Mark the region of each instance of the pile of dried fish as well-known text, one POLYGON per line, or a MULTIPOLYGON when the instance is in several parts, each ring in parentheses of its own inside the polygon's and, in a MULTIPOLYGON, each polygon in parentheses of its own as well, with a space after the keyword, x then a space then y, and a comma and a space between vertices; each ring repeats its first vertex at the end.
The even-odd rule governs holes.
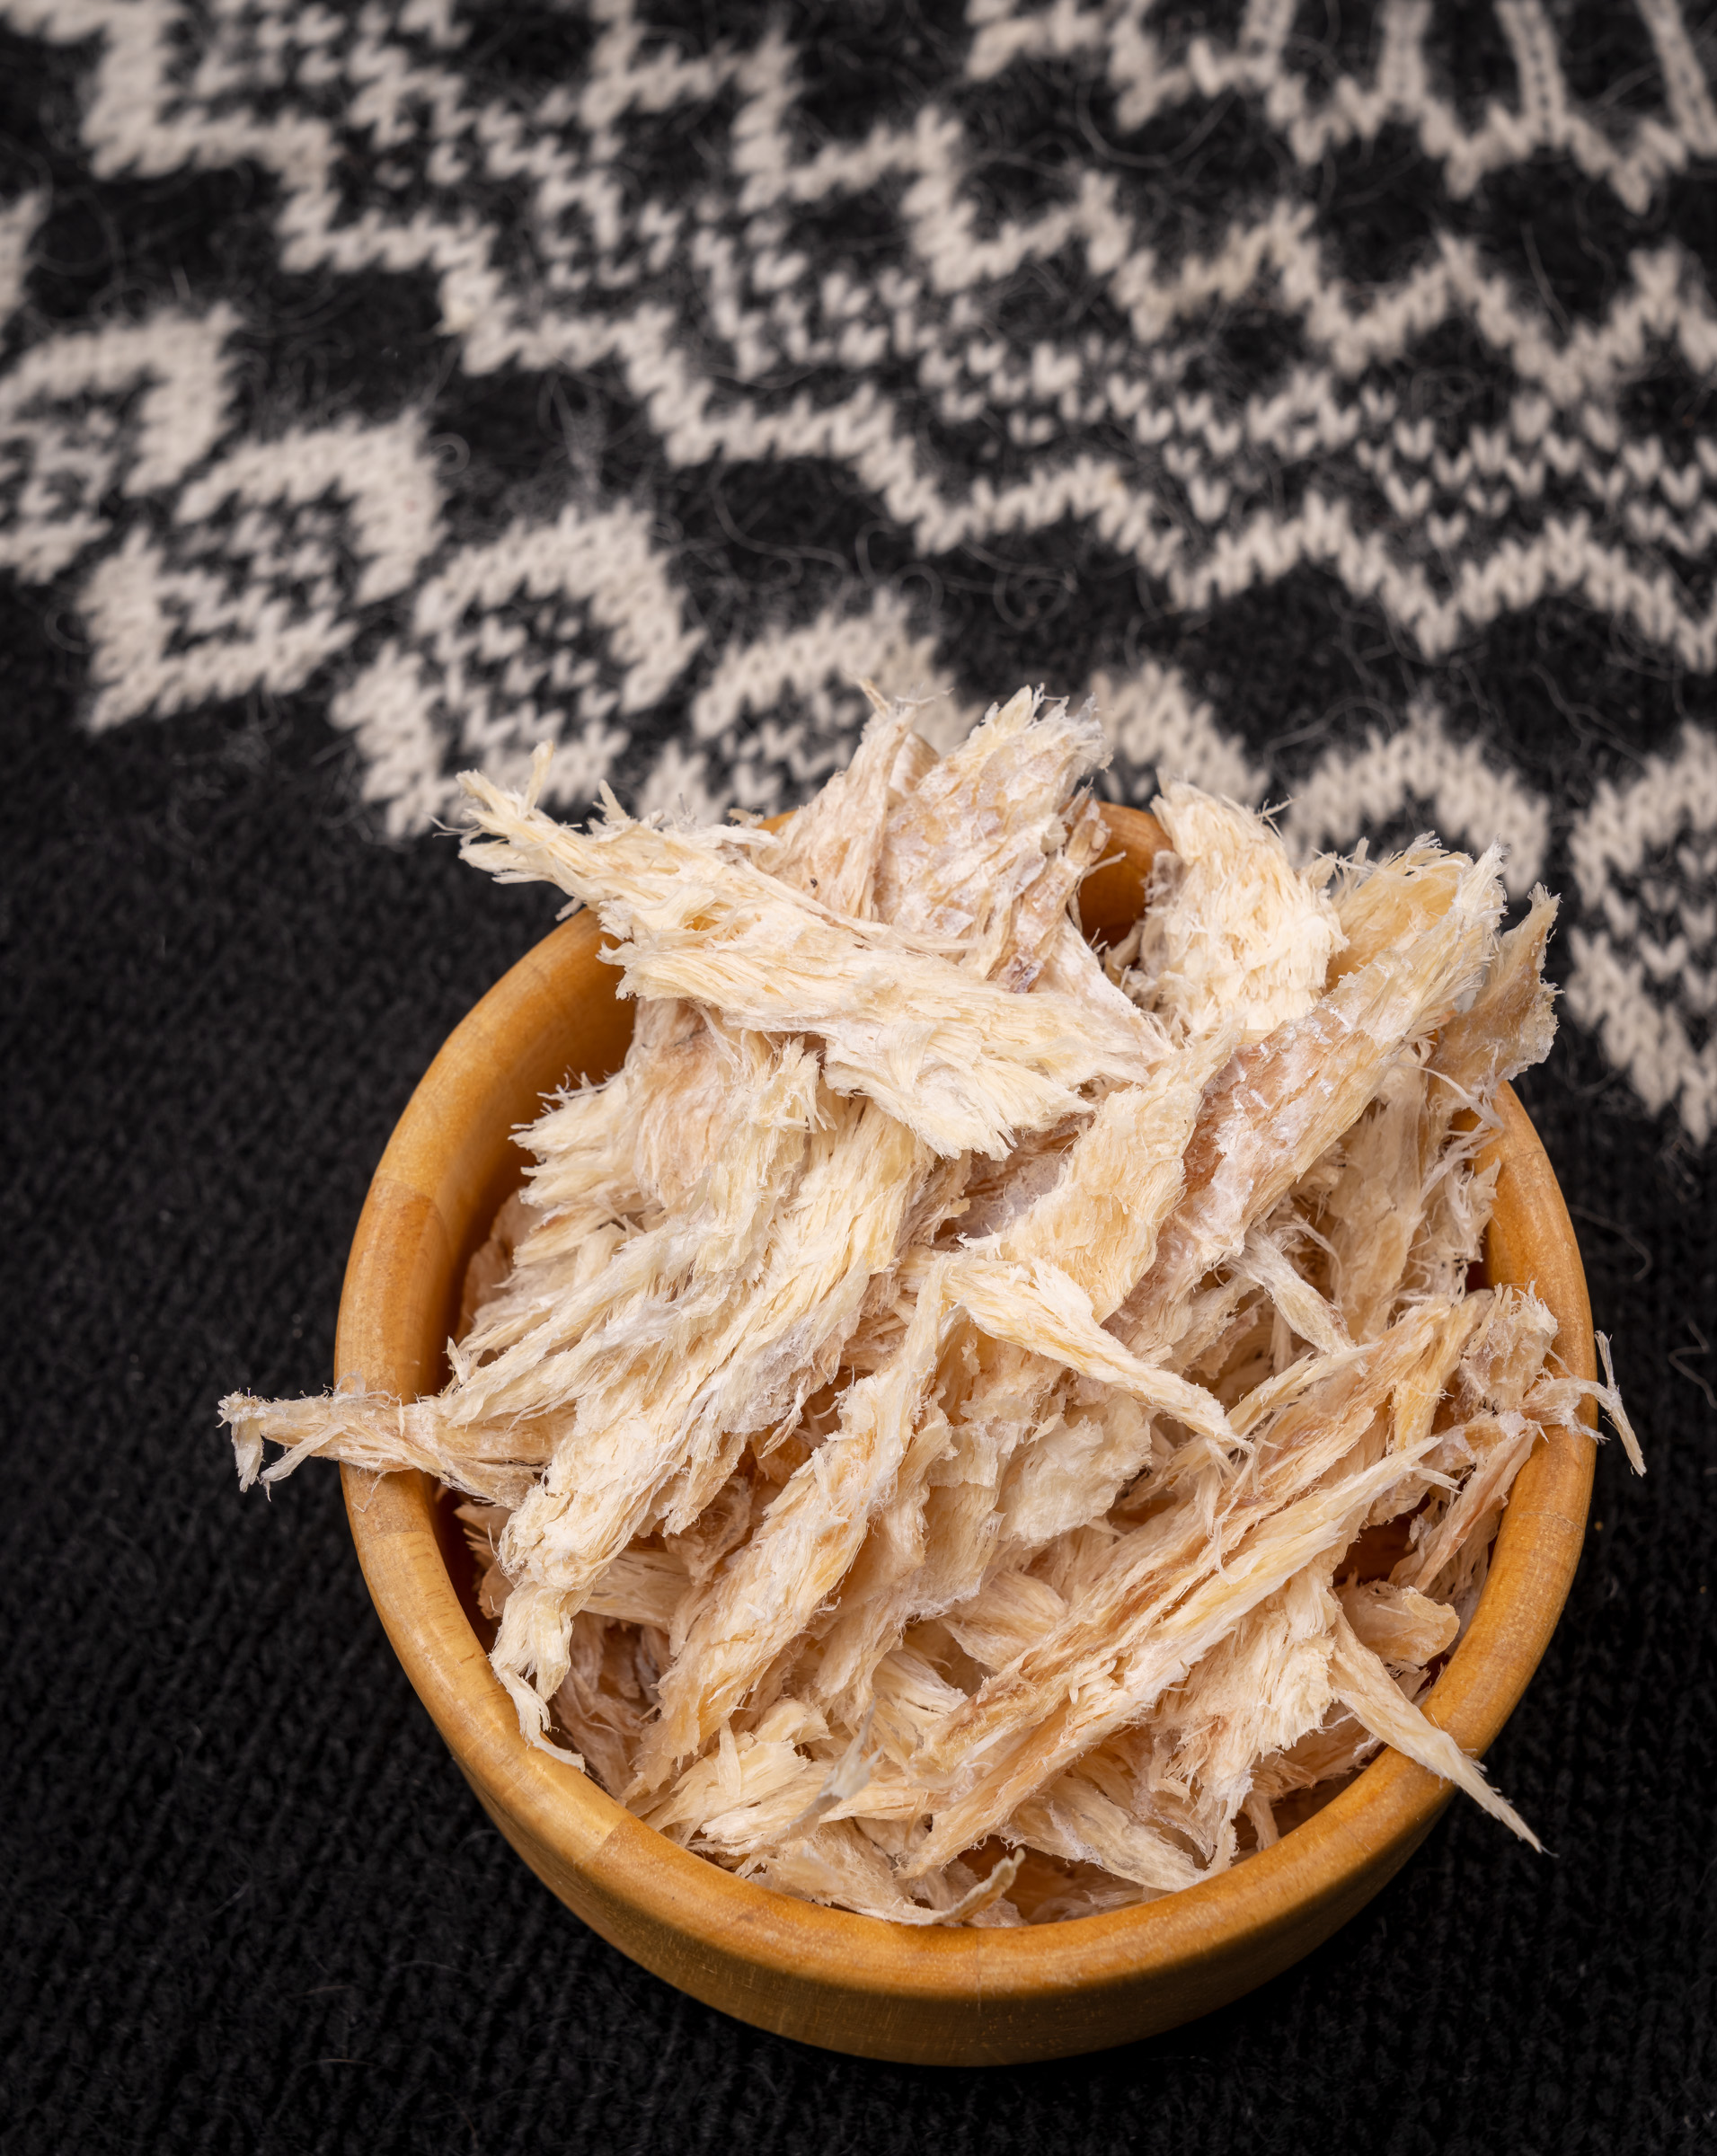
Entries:
POLYGON ((523 1138, 535 1162, 474 1265, 449 1383, 431 1400, 225 1401, 244 1482, 323 1454, 373 1469, 421 1467, 463 1494, 501 1678, 533 1742, 563 1749, 642 1818, 698 1852, 783 1891, 907 1923, 1014 1924, 1107 1910, 1182 1888, 1267 1845, 1384 1743, 1455 1781, 1530 1841, 1529 1830, 1414 1702, 1474 1609, 1500 1510, 1535 1441, 1596 1391, 1639 1461, 1615 1396, 1561 1372, 1551 1315, 1527 1287, 1468 1292, 1494 1180, 1476 1167, 1497 1083, 1546 1054, 1554 1025, 1541 966, 1556 903, 1541 891, 1507 934, 1496 851, 1474 861, 1424 841, 1392 859, 1295 866, 1266 822, 1179 782, 1155 804, 1166 835, 1141 926, 1102 955, 1078 931, 1075 891, 1107 844, 1101 810, 1080 786, 1103 756, 1096 720, 1022 692, 942 759, 881 700, 852 763, 778 833, 606 817, 580 835, 520 796, 471 776, 467 857, 504 880, 546 879, 597 912, 638 1021, 625 1065, 606 1083, 562 1093, 523 1138))

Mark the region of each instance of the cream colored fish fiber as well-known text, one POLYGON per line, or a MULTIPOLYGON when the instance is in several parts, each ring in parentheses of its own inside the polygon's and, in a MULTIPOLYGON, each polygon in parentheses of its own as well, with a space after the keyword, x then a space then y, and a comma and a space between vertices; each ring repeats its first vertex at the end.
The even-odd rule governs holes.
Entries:
POLYGON ((1615 1392, 1566 1377, 1548 1314, 1528 1290, 1466 1292, 1492 1193, 1474 1164, 1498 1082, 1548 1052, 1555 1023, 1541 967, 1556 906, 1544 893, 1508 934, 1496 851, 1474 861, 1424 840, 1394 859, 1296 867, 1267 822, 1181 782, 1165 786, 1146 921, 1104 963, 1077 932, 1076 890, 1106 846, 1101 809, 1081 789, 1104 754, 1095 717, 1022 692, 940 759, 881 698, 851 764, 779 832, 630 819, 615 802, 583 833, 539 808, 544 753, 521 794, 472 775, 466 857, 505 880, 547 879, 598 914, 638 1018, 625 1064, 604 1084, 558 1096, 526 1134, 526 1180, 472 1268, 448 1383, 430 1400, 224 1401, 243 1484, 322 1454, 377 1470, 421 1467, 461 1494, 497 1671, 531 1741, 571 1758, 665 1834, 777 1889, 908 1924, 1018 1925, 1119 1907, 1182 1888, 1268 1846, 1386 1743, 1454 1781, 1528 1840, 1532 1833, 1416 1703, 1475 1607, 1498 1516, 1534 1444, 1595 1392, 1639 1459, 1615 1392))

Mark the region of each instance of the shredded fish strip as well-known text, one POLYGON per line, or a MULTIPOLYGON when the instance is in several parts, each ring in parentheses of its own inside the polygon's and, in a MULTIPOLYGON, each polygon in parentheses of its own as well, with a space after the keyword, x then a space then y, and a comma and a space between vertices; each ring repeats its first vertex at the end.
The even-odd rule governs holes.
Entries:
POLYGON ((1267 821, 1178 781, 1155 804, 1164 831, 1141 923, 1105 960, 1078 932, 1076 891, 1108 848, 1102 810, 1081 786, 1104 758, 1096 719, 1022 690, 941 758, 880 695, 851 764, 778 831, 630 819, 615 801, 581 834, 542 812, 546 751, 517 794, 470 774, 466 858, 503 880, 546 879, 598 915, 637 1024, 624 1065, 604 1083, 558 1095, 521 1140, 532 1161, 471 1268, 443 1391, 407 1403, 354 1388, 315 1401, 225 1400, 242 1484, 278 1480, 312 1455, 429 1473, 460 1494, 494 1662, 528 1739, 581 1767, 663 1833, 767 1886, 904 1924, 1019 1925, 1116 1908, 1180 1890, 1266 1848, 1386 1744, 1451 1781, 1536 1847, 1532 1832, 1418 1703, 1475 1608, 1500 1513, 1542 1433, 1601 1406, 1643 1470, 1607 1361, 1602 1386, 1567 1374, 1550 1314, 1530 1289, 1468 1290, 1494 1187, 1476 1167, 1498 1084, 1548 1053, 1555 1021, 1542 968, 1556 903, 1541 891, 1507 934, 1498 850, 1474 860, 1423 839, 1394 858, 1295 866, 1267 821))

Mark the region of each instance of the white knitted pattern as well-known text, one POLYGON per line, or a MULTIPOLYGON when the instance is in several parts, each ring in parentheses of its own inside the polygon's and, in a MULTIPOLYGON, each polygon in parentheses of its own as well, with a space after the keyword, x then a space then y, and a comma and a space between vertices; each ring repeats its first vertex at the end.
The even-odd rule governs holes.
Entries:
MULTIPOLYGON (((1683 429, 1673 441, 1624 417, 1624 393, 1652 355, 1671 352, 1695 379, 1717 371, 1717 309, 1697 261, 1674 243, 1636 252, 1601 318, 1571 327, 1550 296, 1447 232, 1382 286, 1351 287, 1304 200, 1237 201, 1227 228, 1170 258, 1109 170, 1066 168, 1049 204, 1020 219, 988 216, 956 100, 934 97, 855 142, 819 140, 800 114, 800 56, 781 27, 690 57, 623 0, 599 0, 591 56, 576 80, 505 95, 474 91, 448 0, 333 12, 290 0, 0 0, 13 30, 53 43, 96 40, 81 124, 93 172, 110 180, 253 163, 277 182, 277 259, 288 272, 428 272, 467 380, 510 368, 613 369, 671 469, 816 458, 866 495, 924 560, 1078 521, 1185 614, 1316 565, 1425 663, 1544 597, 1571 598, 1692 674, 1717 670, 1717 435, 1683 429), (1388 370, 1445 324, 1462 324, 1511 388, 1491 424, 1454 430, 1410 414, 1388 370), (1270 393, 1230 397, 1186 384, 1204 322, 1243 300, 1297 332, 1303 356, 1270 393), (999 326, 1005 281, 1060 257, 1107 303, 1096 325, 1027 337, 999 326), (811 250, 798 221, 886 189, 900 242, 882 269, 811 250), (705 119, 721 103, 701 183, 652 194, 627 146, 633 125, 705 119), (925 405, 950 429, 994 421, 1010 446, 1006 478, 952 474, 916 437, 925 405)), ((925 722, 949 737, 972 716, 931 607, 886 580, 816 614, 714 631, 695 614, 651 507, 585 483, 559 512, 475 543, 448 537, 448 480, 423 411, 244 435, 235 425, 235 308, 185 305, 23 342, 0 381, 0 567, 38 585, 62 579, 89 641, 90 722, 99 728, 326 677, 330 715, 358 746, 365 792, 396 836, 426 829, 465 763, 510 773, 542 738, 558 741, 557 798, 586 800, 658 712, 683 720, 641 779, 646 804, 770 810, 802 795, 852 745, 860 672, 895 690, 957 685, 925 722)), ((1384 0, 1367 72, 1320 86, 1295 63, 1295 0, 1250 0, 1233 46, 1160 28, 1150 0, 1024 7, 969 0, 967 84, 1053 61, 1104 84, 1122 128, 1238 95, 1297 169, 1405 127, 1457 199, 1500 170, 1553 152, 1638 212, 1693 160, 1717 157, 1717 108, 1677 0, 1633 0, 1658 63, 1659 109, 1625 124, 1580 105, 1542 0, 1495 0, 1516 93, 1466 119, 1440 80, 1426 0, 1384 0)), ((1672 1104, 1700 1141, 1713 1123, 1711 735, 1696 727, 1622 793, 1601 788, 1576 836, 1580 920, 1569 1003, 1654 1109, 1672 1104)), ((1307 851, 1414 819, 1474 844, 1506 836, 1518 891, 1545 865, 1551 810, 1496 741, 1462 740, 1425 695, 1305 776, 1283 826, 1307 851)), ((1150 658, 1057 688, 1098 695, 1127 793, 1169 768, 1257 801, 1272 782, 1195 682, 1150 658)), ((19 305, 45 195, 0 207, 0 321, 19 305)))
POLYGON ((1404 814, 1453 841, 1466 842, 1478 851, 1500 837, 1509 848, 1504 878, 1517 897, 1529 891, 1543 870, 1549 839, 1548 805, 1509 771, 1495 769, 1477 744, 1452 741, 1437 704, 1422 694, 1409 705, 1404 725, 1390 738, 1373 730, 1363 750, 1329 753, 1299 788, 1281 821, 1285 835, 1304 853, 1350 847, 1359 836, 1399 824, 1404 814))
POLYGON ((1606 1052, 1651 1109, 1674 1106, 1695 1143, 1705 1143, 1717 1118, 1717 735, 1688 726, 1674 755, 1650 758, 1638 779, 1624 788, 1602 784, 1571 844, 1583 915, 1570 936, 1575 963, 1567 983, 1567 1007, 1580 1021, 1599 1032, 1606 1052))

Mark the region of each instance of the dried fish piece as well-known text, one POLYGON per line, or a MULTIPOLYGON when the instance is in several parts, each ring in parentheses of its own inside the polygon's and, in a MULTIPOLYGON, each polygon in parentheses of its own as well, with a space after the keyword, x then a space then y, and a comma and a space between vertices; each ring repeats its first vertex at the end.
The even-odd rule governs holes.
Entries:
POLYGON ((1015 992, 1030 988, 1083 874, 1096 863, 1103 842, 1101 815, 1075 794, 1079 782, 1107 759, 1102 729, 1092 709, 1070 717, 1065 707, 1022 688, 1005 706, 994 707, 964 743, 926 770, 889 817, 877 878, 878 912, 903 930, 948 939, 962 947, 960 965, 1015 992))
POLYGON ((1017 1858, 1004 1859, 987 1877, 976 1877, 957 1863, 913 1881, 926 1896, 922 1903, 909 1898, 888 1858, 869 1841, 857 1823, 844 1822, 826 1826, 770 1855, 753 1858, 739 1867, 740 1873, 782 1891, 909 1925, 945 1925, 1020 1921, 1003 1899, 1018 1872, 1017 1858))
POLYGON ((1252 1792, 1255 1763, 1261 1755, 1287 1749, 1320 1726, 1332 1699, 1332 1602, 1323 1562, 1297 1573, 1256 1607, 1165 1693, 1152 1723, 1151 1785, 1184 1791, 1184 1816, 1209 1862, 1218 1868, 1232 1858, 1237 1820, 1252 1792))
POLYGON ((1421 1668, 1453 1645, 1459 1628, 1456 1613, 1446 1604, 1431 1598, 1413 1587, 1383 1581, 1352 1582, 1337 1589, 1337 1596, 1357 1639, 1392 1668, 1401 1670, 1421 1668))
POLYGON ((975 1595, 949 1613, 944 1621, 951 1637, 979 1665, 990 1672, 1005 1667, 1066 1618, 1068 1604, 1051 1584, 1023 1570, 1004 1570, 996 1572, 975 1595))
POLYGON ((231 1429, 241 1489, 283 1480, 310 1457, 336 1459, 372 1473, 414 1468, 498 1505, 512 1507, 525 1500, 548 1455, 547 1446, 527 1432, 508 1435, 501 1458, 490 1458, 481 1447, 451 1447, 446 1441, 441 1421, 430 1402, 403 1403, 381 1394, 349 1390, 319 1398, 270 1402, 243 1392, 226 1395, 220 1403, 221 1417, 231 1429), (285 1447, 281 1456, 264 1468, 264 1439, 285 1447))
POLYGON ((569 1630, 566 1674, 554 1696, 554 1710, 561 1725, 578 1745, 580 1763, 613 1793, 625 1787, 628 1765, 649 1715, 664 1640, 655 1629, 610 1622, 587 1608, 574 1619, 569 1630))
POLYGON ((1217 1025, 1204 1038, 1137 1083, 1118 1089, 1104 1100, 1062 1158, 1059 1174, 1034 1203, 998 1226, 988 1242, 968 1237, 971 1251, 1021 1264, 1049 1259, 1086 1294, 1100 1323, 1118 1309, 1152 1264, 1164 1223, 1184 1185, 1183 1154, 1207 1088, 1236 1045, 1237 1029, 1217 1025))
POLYGON ((760 1033, 819 1038, 824 1081, 833 1091, 863 1092, 939 1153, 1006 1153, 1014 1137, 1080 1110, 1080 1088, 1099 1080, 1135 1081, 1162 1058, 1161 1033, 1136 1012, 1075 1003, 1056 992, 1016 995, 889 924, 834 917, 814 899, 732 855, 735 833, 666 832, 630 821, 611 803, 608 823, 592 835, 574 835, 537 809, 533 791, 517 800, 485 780, 466 774, 476 828, 487 836, 466 841, 466 855, 505 880, 547 879, 594 907, 615 939, 622 994, 694 1000, 721 1012, 730 1023, 760 1033))
POLYGON ((1344 942, 1330 961, 1328 985, 1421 935, 1444 915, 1456 901, 1467 864, 1465 856, 1445 851, 1428 835, 1400 853, 1373 862, 1363 842, 1350 861, 1338 865, 1332 895, 1336 917, 1344 942))
POLYGON ((1526 920, 1501 938, 1489 974, 1471 1005, 1444 1025, 1423 1061, 1403 1061, 1387 1074, 1371 1109, 1338 1145, 1341 1178, 1323 1197, 1338 1302, 1356 1338, 1374 1338, 1402 1294, 1451 1293, 1477 1256, 1489 1215, 1493 1179, 1473 1174, 1472 1158, 1487 1137, 1490 1118, 1480 1110, 1501 1082, 1548 1054, 1555 1031, 1552 994, 1542 979, 1542 965, 1557 904, 1539 888, 1526 920), (1457 1117, 1473 1123, 1471 1133, 1456 1133, 1457 1117))
POLYGON ((888 703, 872 693, 876 710, 850 764, 836 773, 774 839, 758 848, 754 857, 759 870, 817 898, 830 912, 856 921, 894 917, 886 902, 879 913, 875 890, 891 808, 898 814, 916 795, 917 780, 927 774, 927 765, 913 770, 912 747, 925 747, 912 730, 910 706, 888 703))
POLYGON ((1332 1683, 1336 1694, 1369 1733, 1443 1779, 1453 1781, 1536 1851, 1543 1848, 1537 1836, 1487 1781, 1481 1766, 1408 1701, 1376 1654, 1357 1639, 1344 1613, 1338 1613, 1333 1625, 1332 1683))
POLYGON ((1540 1422, 1578 1431, 1584 1427, 1578 1418, 1578 1407, 1588 1399, 1611 1421, 1636 1475, 1645 1473, 1642 1447, 1632 1426, 1615 1380, 1609 1340, 1602 1331, 1594 1336, 1606 1380, 1604 1384, 1566 1376, 1541 1379, 1534 1387, 1528 1403, 1540 1422))
POLYGON ((1496 848, 1456 877, 1451 901, 1440 917, 1403 944, 1391 946, 1345 976, 1305 1014, 1237 1053, 1211 1093, 1187 1149, 1185 1195, 1164 1233, 1155 1265, 1125 1305, 1121 1335, 1142 1354, 1172 1347, 1184 1323, 1191 1295, 1207 1273, 1239 1253, 1252 1224, 1267 1214, 1369 1104, 1386 1072, 1413 1040, 1442 1025, 1483 980, 1503 900, 1496 848))
POLYGON ((1332 863, 1309 875, 1297 874, 1277 834, 1256 816, 1232 801, 1213 797, 1182 780, 1165 785, 1152 807, 1170 842, 1154 863, 1130 990, 1143 1004, 1191 1035, 1235 1027, 1243 1041, 1255 1041, 1305 1013, 1323 993, 1332 960, 1346 941, 1324 884, 1332 863))
POLYGON ((1197 1884, 1206 1873, 1175 1842, 1139 1819, 1130 1803, 1119 1801, 1102 1788, 1090 1772, 1070 1770, 1040 1796, 1020 1807, 1002 1830, 1003 1836, 1069 1862, 1093 1865, 1104 1873, 1146 1890, 1141 1900, 1197 1884))

